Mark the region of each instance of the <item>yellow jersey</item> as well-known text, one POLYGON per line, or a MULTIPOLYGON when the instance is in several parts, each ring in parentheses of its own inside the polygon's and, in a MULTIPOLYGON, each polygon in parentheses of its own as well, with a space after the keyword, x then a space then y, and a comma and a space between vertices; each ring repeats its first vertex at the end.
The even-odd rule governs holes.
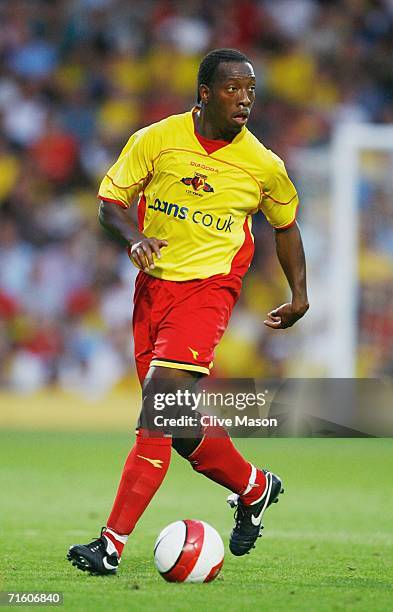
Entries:
POLYGON ((127 209, 139 195, 138 210, 139 227, 145 236, 168 240, 168 246, 161 250, 162 258, 155 261, 155 269, 148 271, 151 276, 174 281, 183 281, 207 278, 214 275, 233 273, 242 276, 250 265, 253 253, 253 240, 251 232, 252 216, 261 210, 274 228, 286 228, 295 222, 298 203, 297 193, 287 174, 282 160, 265 146, 244 126, 232 141, 213 153, 208 154, 195 134, 193 114, 197 109, 182 114, 171 116, 138 131, 131 136, 115 164, 111 167, 101 183, 98 196, 102 200, 116 203, 127 209))

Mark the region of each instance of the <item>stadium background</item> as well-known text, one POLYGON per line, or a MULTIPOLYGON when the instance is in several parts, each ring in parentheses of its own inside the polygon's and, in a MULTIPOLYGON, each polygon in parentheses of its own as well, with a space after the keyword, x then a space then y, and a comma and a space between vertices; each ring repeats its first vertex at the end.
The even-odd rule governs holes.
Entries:
MULTIPOLYGON (((216 358, 216 374, 222 376, 328 376, 330 323, 335 297, 328 281, 336 237, 332 233, 331 147, 337 128, 365 121, 382 125, 392 122, 393 5, 390 0, 311 1, 307 0, 172 1, 168 0, 12 0, 0 2, 0 502, 2 554, 0 589, 64 591, 64 610, 156 610, 169 605, 172 611, 227 610, 234 605, 244 610, 390 610, 392 606, 392 447, 391 440, 267 439, 235 442, 254 464, 272 468, 285 478, 286 498, 268 515, 262 544, 246 560, 227 555, 222 577, 207 587, 184 589, 165 583, 152 569, 151 550, 156 535, 165 524, 183 517, 196 517, 214 524, 226 541, 234 520, 224 505, 225 491, 194 473, 174 455, 167 478, 133 534, 118 579, 100 581, 75 572, 65 561, 65 551, 72 542, 90 540, 104 521, 114 495, 121 466, 133 438, 132 427, 139 405, 139 392, 132 360, 131 315, 133 269, 126 254, 99 229, 95 196, 100 179, 132 131, 166 115, 187 110, 194 102, 196 72, 201 56, 213 47, 234 46, 249 54, 257 70, 258 96, 250 126, 264 143, 283 157, 301 196, 300 220, 308 261, 311 309, 304 320, 288 332, 272 333, 261 324, 267 311, 287 298, 286 284, 277 263, 272 232, 261 215, 253 222, 257 251, 240 300, 216 358)), ((393 254, 392 155, 369 150, 362 154, 358 201, 360 251, 357 255, 356 374, 360 376, 390 376, 393 371, 393 254)))
MULTIPOLYGON (((196 70, 202 55, 213 47, 235 46, 249 54, 255 66, 259 91, 250 127, 265 144, 283 157, 301 196, 300 219, 309 263, 311 310, 304 323, 283 334, 273 333, 261 324, 266 311, 287 299, 286 283, 276 261, 272 232, 260 214, 253 220, 257 252, 229 330, 217 352, 215 373, 220 376, 326 376, 324 357, 330 296, 326 290, 326 267, 333 244, 327 219, 331 208, 328 162, 332 135, 339 124, 359 122, 389 123, 393 120, 391 59, 393 50, 393 7, 390 1, 345 0, 341 2, 293 0, 226 2, 124 1, 120 0, 32 1, 1 2, 0 68, 0 386, 14 393, 59 389, 94 399, 135 383, 130 327, 134 270, 123 250, 104 236, 98 224, 95 196, 99 181, 133 131, 162 117, 189 109, 194 102, 196 70)), ((393 218, 389 187, 392 159, 369 151, 360 187, 361 239, 358 312, 362 331, 359 337, 357 374, 365 377, 393 372, 392 317, 393 300, 387 284, 393 279, 393 218), (375 299, 374 287, 386 287, 375 299)))

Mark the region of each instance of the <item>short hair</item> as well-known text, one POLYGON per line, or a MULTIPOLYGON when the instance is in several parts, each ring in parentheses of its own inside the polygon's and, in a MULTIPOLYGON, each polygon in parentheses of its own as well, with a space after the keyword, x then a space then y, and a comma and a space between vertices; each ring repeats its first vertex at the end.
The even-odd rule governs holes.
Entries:
POLYGON ((201 99, 199 91, 200 85, 204 84, 210 87, 214 81, 219 64, 223 62, 244 62, 251 63, 249 58, 238 50, 229 48, 214 49, 206 55, 201 61, 198 72, 197 85, 197 102, 199 103, 201 99))

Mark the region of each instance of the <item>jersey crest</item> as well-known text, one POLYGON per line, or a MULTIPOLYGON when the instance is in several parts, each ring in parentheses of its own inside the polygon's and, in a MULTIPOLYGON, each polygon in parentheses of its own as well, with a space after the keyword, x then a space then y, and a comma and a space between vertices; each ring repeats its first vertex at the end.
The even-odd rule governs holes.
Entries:
POLYGON ((193 177, 183 177, 181 180, 182 183, 188 186, 192 186, 194 191, 199 191, 201 190, 205 192, 210 192, 208 193, 215 192, 213 188, 210 184, 206 182, 207 176, 199 173, 195 173, 193 177))

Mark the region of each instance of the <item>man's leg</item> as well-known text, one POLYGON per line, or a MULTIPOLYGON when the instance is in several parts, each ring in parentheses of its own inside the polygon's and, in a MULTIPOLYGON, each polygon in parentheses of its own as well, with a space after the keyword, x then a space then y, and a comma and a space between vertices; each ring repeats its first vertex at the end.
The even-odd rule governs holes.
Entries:
POLYGON ((178 453, 189 461, 194 470, 202 474, 240 496, 245 504, 251 504, 261 496, 266 486, 266 479, 263 471, 256 468, 241 455, 234 445, 229 435, 222 426, 205 427, 198 439, 182 438, 174 438, 172 442, 173 447, 178 453))
MULTIPOLYGON (((191 388, 195 378, 191 372, 155 366, 151 367, 143 385, 143 403, 138 425, 138 430, 136 442, 126 460, 113 507, 107 522, 107 531, 103 531, 110 539, 114 539, 113 533, 120 536, 128 536, 133 530, 136 523, 146 508, 165 477, 169 465, 172 439, 169 428, 164 429, 156 425, 155 417, 160 414, 154 407, 154 395, 161 394, 175 393, 177 389, 184 387, 191 388)), ((121 554, 123 546, 114 541, 117 551, 121 554)))
POLYGON ((223 428, 218 426, 206 428, 202 440, 178 439, 173 439, 173 447, 184 457, 188 459, 194 470, 205 475, 212 480, 231 490, 234 494, 228 497, 228 502, 232 507, 236 507, 235 518, 235 525, 230 535, 229 548, 234 555, 241 556, 248 553, 255 545, 257 538, 261 535, 263 514, 272 503, 277 502, 279 494, 283 492, 281 479, 270 471, 257 468, 247 461, 235 448, 228 434, 223 428))
POLYGON ((184 384, 190 386, 194 378, 193 374, 185 371, 156 367, 151 367, 143 385, 143 401, 140 422, 135 444, 127 458, 123 470, 114 504, 106 526, 102 531, 101 537, 86 545, 75 545, 70 548, 67 557, 77 568, 95 574, 112 574, 116 572, 124 546, 128 537, 161 484, 169 468, 171 449, 171 434, 155 426, 152 401, 154 393, 167 393, 175 391, 184 384))

